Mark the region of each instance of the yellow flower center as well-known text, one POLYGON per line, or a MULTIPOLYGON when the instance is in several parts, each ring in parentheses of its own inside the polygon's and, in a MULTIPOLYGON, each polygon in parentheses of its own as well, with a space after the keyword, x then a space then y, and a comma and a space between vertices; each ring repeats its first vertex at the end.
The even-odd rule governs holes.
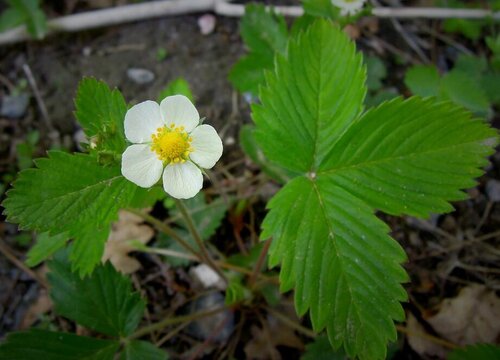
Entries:
POLYGON ((160 160, 166 163, 182 163, 186 161, 189 155, 193 150, 191 146, 192 139, 185 130, 183 126, 177 127, 173 124, 168 128, 165 126, 157 129, 157 133, 152 135, 152 141, 151 150, 155 152, 160 160))

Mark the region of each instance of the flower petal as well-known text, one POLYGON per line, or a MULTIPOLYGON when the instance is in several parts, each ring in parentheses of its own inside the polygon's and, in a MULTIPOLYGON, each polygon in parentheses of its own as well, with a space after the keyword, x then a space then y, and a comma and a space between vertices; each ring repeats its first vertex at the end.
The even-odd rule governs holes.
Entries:
POLYGON ((163 174, 163 182, 164 190, 170 195, 175 198, 182 199, 186 199, 194 197, 201 189, 203 184, 203 177, 201 171, 191 162, 187 161, 187 162, 168 165, 163 174))
POLYGON ((163 169, 163 162, 157 158, 156 154, 152 152, 149 145, 130 145, 122 155, 122 162, 121 171, 123 176, 130 181, 141 187, 147 188, 152 186, 160 179, 163 169))
POLYGON ((167 126, 174 124, 177 126, 184 126, 185 130, 188 132, 192 131, 199 123, 200 118, 197 110, 188 98, 182 95, 175 95, 164 98, 160 104, 161 114, 167 126))
POLYGON ((140 103, 134 106, 126 112, 124 125, 125 135, 128 140, 133 143, 143 143, 151 141, 151 135, 156 133, 158 128, 164 126, 164 123, 160 111, 160 107, 156 102, 148 100, 140 103))
POLYGON ((200 125, 193 130, 190 135, 193 139, 192 143, 193 151, 190 155, 191 160, 201 167, 211 169, 220 158, 222 154, 223 150, 222 142, 215 129, 209 125, 200 125))

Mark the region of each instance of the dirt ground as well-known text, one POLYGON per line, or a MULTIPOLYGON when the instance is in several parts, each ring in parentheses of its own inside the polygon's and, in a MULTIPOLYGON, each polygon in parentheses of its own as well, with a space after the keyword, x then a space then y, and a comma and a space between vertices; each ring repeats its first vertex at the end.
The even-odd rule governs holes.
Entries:
MULTIPOLYGON (((244 50, 238 31, 238 19, 218 18, 215 32, 202 36, 197 24, 199 14, 144 22, 75 34, 58 34, 39 43, 30 42, 0 49, 0 72, 14 87, 24 76, 22 65, 28 64, 37 82, 51 122, 60 134, 61 142, 73 151, 77 148, 74 136, 78 129, 73 114, 74 108, 73 99, 79 80, 84 76, 93 76, 119 88, 130 103, 157 98, 160 91, 168 82, 183 76, 191 85, 200 114, 221 131, 226 144, 223 164, 242 157, 242 153, 237 144, 238 132, 242 124, 250 121, 250 109, 244 99, 238 95, 227 80, 227 74, 244 50), (139 85, 127 78, 128 68, 143 68, 152 71, 156 77, 151 83, 139 85), (166 49, 166 59, 158 59, 158 49, 166 49)), ((439 337, 438 331, 427 324, 427 320, 437 313, 443 299, 457 296, 462 289, 479 283, 492 293, 500 291, 499 267, 500 259, 499 245, 500 241, 500 206, 487 193, 487 184, 500 177, 500 155, 498 151, 492 158, 492 164, 474 189, 469 191, 471 198, 456 205, 457 212, 423 221, 409 218, 403 219, 384 216, 393 230, 393 235, 406 249, 409 260, 406 266, 412 281, 407 287, 410 299, 406 309, 425 326, 423 330, 406 324, 402 333, 424 331, 439 337)), ((6 332, 25 327, 27 312, 33 312, 33 305, 44 297, 39 285, 27 274, 0 255, 0 339, 6 332)), ((22 140, 30 130, 39 130, 42 135, 41 145, 36 150, 40 157, 52 144, 35 99, 31 97, 27 114, 19 119, 0 119, 0 131, 12 139, 11 143, 0 142, 0 173, 12 172, 15 159, 13 142, 22 140)), ((21 259, 27 248, 15 243, 16 227, 6 223, 0 217, 0 234, 14 250, 14 255, 21 259)), ((397 358, 412 359, 422 358, 406 339, 397 358)), ((379 35, 390 40, 394 37, 394 32, 379 35)), ((394 85, 402 89, 401 79, 394 79, 394 85)), ((262 212, 263 200, 255 206, 262 212)), ((236 169, 236 173, 247 171, 244 167, 236 169)), ((297 352, 293 352, 288 358, 297 358, 297 352)), ((492 122, 498 122, 498 115, 492 122)), ((3 96, 7 88, 2 88, 3 96)))

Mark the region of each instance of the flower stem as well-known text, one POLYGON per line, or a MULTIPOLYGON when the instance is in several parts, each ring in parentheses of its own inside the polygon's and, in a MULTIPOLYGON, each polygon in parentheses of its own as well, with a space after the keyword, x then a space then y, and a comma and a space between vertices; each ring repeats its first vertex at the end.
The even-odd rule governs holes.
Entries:
POLYGON ((211 256, 204 244, 202 239, 194 223, 191 215, 181 200, 175 199, 176 204, 184 218, 186 222, 188 228, 191 234, 198 246, 201 251, 201 254, 205 262, 227 283, 229 282, 226 277, 220 268, 211 256))
POLYGON ((312 338, 316 337, 317 335, 314 331, 301 325, 301 324, 291 319, 285 315, 278 311, 270 307, 265 306, 267 307, 264 308, 272 315, 277 319, 285 324, 301 333, 306 336, 312 338))
POLYGON ((139 216, 146 221, 155 226, 158 230, 163 232, 171 237, 181 245, 185 249, 201 260, 203 260, 203 256, 190 245, 181 237, 168 225, 156 218, 139 210, 131 208, 126 208, 127 211, 139 216))
POLYGON ((261 270, 262 266, 271 244, 272 238, 268 238, 270 239, 266 240, 257 260, 257 261, 249 278, 248 283, 249 287, 251 288, 253 287, 258 276, 261 270))
POLYGON ((185 315, 174 317, 169 317, 156 323, 149 325, 139 329, 128 337, 129 340, 139 338, 145 335, 164 328, 164 327, 180 323, 188 322, 213 315, 225 310, 225 307, 221 307, 212 310, 194 313, 194 314, 185 315))

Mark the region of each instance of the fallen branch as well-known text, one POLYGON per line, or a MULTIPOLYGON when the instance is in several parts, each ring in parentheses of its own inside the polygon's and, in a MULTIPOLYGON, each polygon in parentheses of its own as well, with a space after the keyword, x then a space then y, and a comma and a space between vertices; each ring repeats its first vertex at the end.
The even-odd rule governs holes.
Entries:
MULTIPOLYGON (((48 35, 60 32, 74 32, 121 24, 143 20, 175 15, 187 14, 201 12, 213 12, 219 16, 238 17, 244 15, 244 5, 230 3, 226 0, 163 0, 136 4, 133 4, 59 17, 48 21, 48 35)), ((493 12, 489 10, 472 9, 421 8, 402 7, 404 8, 377 7, 372 10, 372 15, 381 18, 388 18, 411 19, 415 18, 442 19, 452 18, 477 19, 491 18, 495 21, 500 21, 500 12, 493 12)), ((24 25, 10 30, 0 33, 0 45, 11 44, 31 39, 24 25)), ((275 11, 286 16, 297 17, 303 14, 302 6, 274 6, 275 11)))

